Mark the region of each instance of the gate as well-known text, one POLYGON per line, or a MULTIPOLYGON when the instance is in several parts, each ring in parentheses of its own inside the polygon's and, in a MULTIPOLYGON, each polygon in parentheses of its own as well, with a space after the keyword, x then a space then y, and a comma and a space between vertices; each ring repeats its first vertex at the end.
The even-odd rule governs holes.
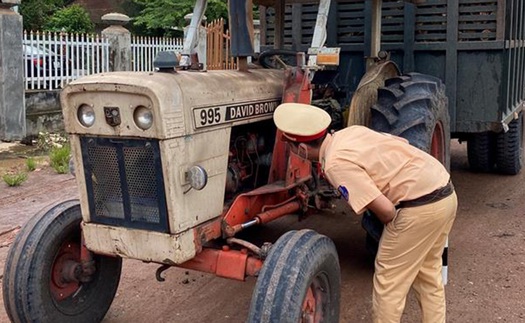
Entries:
POLYGON ((207 70, 230 70, 238 68, 235 58, 230 55, 230 50, 231 38, 228 30, 224 31, 224 19, 213 21, 206 26, 207 34, 207 48, 206 50, 207 70))

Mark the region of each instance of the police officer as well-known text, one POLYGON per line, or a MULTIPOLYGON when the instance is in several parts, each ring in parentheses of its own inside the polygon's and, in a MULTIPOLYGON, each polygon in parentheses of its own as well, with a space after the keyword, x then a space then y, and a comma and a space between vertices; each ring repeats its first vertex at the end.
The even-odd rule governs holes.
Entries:
POLYGON ((403 138, 377 132, 362 126, 351 126, 329 135, 326 130, 332 118, 321 109, 308 105, 293 103, 279 105, 274 114, 274 123, 291 144, 290 148, 305 151, 309 159, 320 161, 324 175, 334 188, 338 190, 358 216, 369 209, 383 222, 384 228, 375 262, 375 271, 373 281, 373 322, 400 322, 409 288, 413 288, 421 306, 422 312, 422 322, 431 323, 446 322, 446 304, 441 272, 444 246, 456 215, 457 199, 447 170, 432 156, 412 146, 403 138))

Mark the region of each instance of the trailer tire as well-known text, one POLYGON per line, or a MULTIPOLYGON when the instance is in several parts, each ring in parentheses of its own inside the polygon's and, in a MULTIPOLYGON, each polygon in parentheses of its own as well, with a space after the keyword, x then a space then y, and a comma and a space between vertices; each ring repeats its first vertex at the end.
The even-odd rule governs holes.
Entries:
POLYGON ((496 140, 494 132, 483 132, 471 135, 468 139, 467 144, 467 155, 470 169, 475 172, 490 172, 494 170, 496 162, 496 140))
POLYGON ((523 164, 523 113, 520 113, 517 119, 509 123, 509 130, 506 132, 497 134, 496 155, 496 163, 498 172, 508 175, 515 175, 520 172, 523 164))
POLYGON ((372 107, 371 128, 377 131, 388 133, 405 138, 414 146, 430 154, 440 161, 449 171, 450 167, 450 124, 447 105, 447 98, 445 94, 445 87, 441 80, 433 76, 416 73, 412 73, 386 80, 385 86, 378 90, 378 102, 372 107))
POLYGON ((279 238, 271 249, 260 273, 253 293, 247 322, 253 323, 270 322, 321 322, 334 323, 339 321, 339 306, 341 277, 337 252, 332 241, 328 238, 311 230, 289 231, 279 238))
POLYGON ((89 282, 72 281, 70 277, 78 277, 76 271, 67 271, 72 268, 76 270, 80 256, 81 230, 80 225, 81 217, 79 200, 70 200, 52 206, 43 210, 32 218, 21 230, 9 251, 4 271, 3 296, 7 314, 12 322, 100 322, 112 303, 120 278, 122 259, 93 254, 95 272, 88 277, 89 282), (69 280, 65 279, 65 271, 70 273, 69 280))

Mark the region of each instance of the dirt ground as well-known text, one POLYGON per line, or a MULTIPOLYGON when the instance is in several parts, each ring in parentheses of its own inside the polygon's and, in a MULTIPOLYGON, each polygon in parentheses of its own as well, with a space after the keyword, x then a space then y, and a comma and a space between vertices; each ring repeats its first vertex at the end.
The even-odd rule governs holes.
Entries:
MULTIPOLYGON (((448 322, 525 322, 525 172, 513 177, 485 174, 474 174, 467 171, 466 146, 454 142, 452 146, 452 177, 459 199, 459 208, 456 222, 450 237, 449 260, 449 283, 446 288, 448 309, 448 322)), ((255 280, 250 278, 247 282, 236 282, 197 272, 173 268, 165 272, 166 282, 160 283, 155 280, 155 270, 159 266, 125 259, 121 283, 116 298, 104 321, 108 323, 137 322, 243 322, 246 317, 255 280)), ((353 214, 342 204, 333 212, 320 214, 298 223, 292 217, 283 219, 263 228, 258 228, 250 233, 271 241, 287 230, 302 228, 312 228, 332 238, 336 243, 340 257, 342 277, 341 322, 369 322, 371 318, 371 298, 373 267, 372 262, 364 248, 364 232, 360 227, 360 219, 353 214)), ((31 173, 27 182, 16 188, 9 188, 4 182, 0 184, 0 278, 9 246, 18 229, 39 209, 52 202, 77 195, 75 181, 70 175, 57 175, 45 167, 40 171, 31 173)), ((419 322, 419 310, 414 297, 410 294, 402 322, 419 322)), ((0 175, 17 161, 5 156, 0 162, 0 175)), ((2 305, 0 307, 0 322, 8 321, 2 305)))

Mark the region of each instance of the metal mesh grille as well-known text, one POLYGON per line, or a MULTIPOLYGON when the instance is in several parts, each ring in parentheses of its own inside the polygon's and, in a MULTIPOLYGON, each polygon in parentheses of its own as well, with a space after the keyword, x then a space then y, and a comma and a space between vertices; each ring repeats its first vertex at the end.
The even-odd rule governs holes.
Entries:
POLYGON ((142 140, 116 140, 101 138, 81 138, 87 190, 92 221, 96 223, 102 223, 126 227, 148 229, 164 232, 168 230, 160 155, 158 142, 142 140))
POLYGON ((89 158, 89 164, 91 167, 91 177, 93 189, 93 193, 95 202, 95 215, 99 217, 117 218, 124 219, 124 213, 122 193, 120 179, 116 150, 114 148, 101 146, 88 146, 89 158))
POLYGON ((153 157, 153 153, 150 148, 148 151, 143 148, 129 147, 123 149, 125 164, 125 169, 126 179, 131 200, 131 219, 134 221, 142 221, 152 223, 159 223, 159 209, 155 207, 158 199, 157 192, 156 170, 154 167, 147 167, 147 165, 152 165, 153 157))

